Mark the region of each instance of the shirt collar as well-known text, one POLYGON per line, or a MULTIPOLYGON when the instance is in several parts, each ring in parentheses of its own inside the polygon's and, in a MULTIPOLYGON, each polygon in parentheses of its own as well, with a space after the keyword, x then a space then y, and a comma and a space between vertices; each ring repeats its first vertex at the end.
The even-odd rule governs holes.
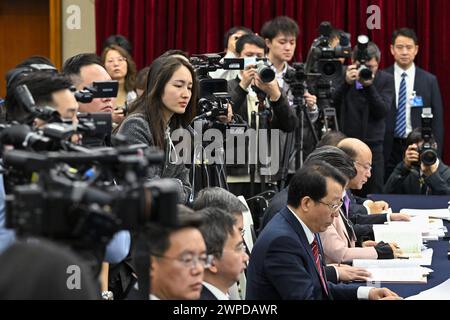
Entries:
POLYGON ((228 294, 224 294, 221 290, 211 284, 207 282, 203 281, 203 286, 204 286, 219 300, 230 300, 230 298, 228 294))
POLYGON ((313 242, 315 238, 315 235, 300 218, 295 213, 288 205, 288 208, 290 211, 296 218, 299 221, 302 226, 306 236, 309 244, 311 245, 313 242))
POLYGON ((416 70, 415 63, 412 64, 411 67, 406 70, 402 69, 396 62, 394 65, 394 70, 395 74, 399 75, 400 78, 404 71, 407 75, 407 77, 412 78, 415 73, 415 68, 416 70))
POLYGON ((152 294, 149 295, 150 300, 162 300, 156 296, 152 294))

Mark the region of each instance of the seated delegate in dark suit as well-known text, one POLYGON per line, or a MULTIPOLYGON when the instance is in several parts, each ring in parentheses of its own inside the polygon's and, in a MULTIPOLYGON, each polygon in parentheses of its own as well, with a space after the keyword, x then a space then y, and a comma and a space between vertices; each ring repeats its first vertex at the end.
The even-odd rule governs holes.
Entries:
MULTIPOLYGON (((441 159, 437 158, 435 163, 431 165, 427 165, 423 163, 420 158, 419 149, 423 144, 421 129, 417 128, 408 135, 407 142, 408 147, 405 153, 404 160, 398 164, 389 178, 385 186, 385 193, 402 194, 415 194, 438 195, 450 195, 450 168, 443 163, 441 159)), ((438 148, 433 136, 431 141, 434 149, 438 148)))
POLYGON ((323 231, 331 224, 341 204, 341 199, 346 182, 345 178, 334 168, 322 161, 305 166, 296 173, 291 182, 288 193, 288 206, 273 218, 260 235, 253 248, 248 269, 247 299, 254 300, 302 299, 353 299, 362 298, 377 299, 385 297, 395 298, 396 294, 384 288, 359 287, 352 285, 337 285, 327 282, 324 275, 320 244, 316 233, 323 231))

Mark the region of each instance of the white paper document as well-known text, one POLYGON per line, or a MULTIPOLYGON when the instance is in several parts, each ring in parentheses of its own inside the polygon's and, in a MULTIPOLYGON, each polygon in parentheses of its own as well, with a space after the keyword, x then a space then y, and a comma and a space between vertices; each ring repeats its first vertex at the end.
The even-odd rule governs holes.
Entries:
POLYGON ((412 224, 403 224, 397 225, 388 224, 384 225, 373 225, 373 229, 375 237, 375 241, 378 242, 382 241, 388 243, 396 243, 399 247, 402 252, 402 256, 413 258, 421 258, 421 250, 423 241, 422 236, 422 231, 420 226, 412 224))
POLYGON ((430 269, 421 267, 395 267, 393 268, 367 268, 367 271, 371 273, 371 277, 368 279, 369 281, 384 282, 389 282, 426 283, 427 281, 427 276, 430 272, 430 269))
POLYGON ((433 249, 429 248, 421 251, 422 258, 398 259, 383 259, 379 260, 369 259, 353 259, 353 266, 357 267, 366 268, 403 268, 407 267, 430 266, 432 263, 433 249))
POLYGON ((405 209, 407 208, 400 210, 400 213, 404 213, 413 216, 423 215, 435 218, 438 218, 450 220, 450 211, 448 208, 442 209, 405 209))
POLYGON ((415 296, 411 296, 405 299, 406 300, 450 300, 450 279, 448 279, 448 280, 433 288, 424 291, 415 296))

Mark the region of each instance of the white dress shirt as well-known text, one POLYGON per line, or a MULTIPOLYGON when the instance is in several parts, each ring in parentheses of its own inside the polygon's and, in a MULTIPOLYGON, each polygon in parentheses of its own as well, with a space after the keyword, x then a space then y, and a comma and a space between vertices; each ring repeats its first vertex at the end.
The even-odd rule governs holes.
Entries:
POLYGON ((416 70, 414 62, 409 69, 405 70, 400 67, 396 62, 394 65, 394 69, 396 100, 396 108, 398 108, 398 102, 399 96, 400 84, 402 80, 402 75, 405 71, 406 75, 405 79, 406 83, 406 100, 407 98, 406 107, 406 130, 405 137, 412 131, 411 114, 411 106, 409 101, 414 90, 414 82, 416 70))
POLYGON ((218 300, 230 300, 230 299, 229 295, 224 293, 219 289, 213 285, 207 282, 203 281, 202 283, 217 299, 218 300))

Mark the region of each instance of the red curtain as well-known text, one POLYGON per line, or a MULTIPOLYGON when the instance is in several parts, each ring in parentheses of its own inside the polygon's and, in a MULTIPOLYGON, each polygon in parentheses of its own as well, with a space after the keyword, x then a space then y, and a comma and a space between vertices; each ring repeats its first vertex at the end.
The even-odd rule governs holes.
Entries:
MULTIPOLYGON (((156 57, 168 49, 181 49, 190 53, 223 52, 223 35, 232 26, 243 25, 259 33, 264 22, 278 15, 288 15, 297 21, 301 30, 295 60, 300 61, 305 57, 312 41, 317 35, 317 29, 320 22, 326 20, 352 34, 352 43, 355 44, 357 34, 367 34, 380 48, 382 52, 381 68, 394 63, 389 48, 392 33, 395 28, 407 26, 417 31, 420 47, 416 63, 421 67, 435 74, 438 78, 444 103, 444 124, 446 128, 450 128, 450 113, 445 108, 450 102, 450 26, 450 19, 446 19, 450 12, 450 1, 445 0, 223 0, 96 0, 96 22, 97 50, 99 54, 104 40, 111 34, 123 34, 133 43, 133 55, 139 68, 149 64, 156 57), (369 16, 366 9, 371 5, 377 5, 381 10, 381 29, 368 30, 366 23, 369 16)), ((450 148, 444 146, 445 159, 450 162, 450 148)), ((450 142, 450 135, 446 133, 446 144, 450 142)))

